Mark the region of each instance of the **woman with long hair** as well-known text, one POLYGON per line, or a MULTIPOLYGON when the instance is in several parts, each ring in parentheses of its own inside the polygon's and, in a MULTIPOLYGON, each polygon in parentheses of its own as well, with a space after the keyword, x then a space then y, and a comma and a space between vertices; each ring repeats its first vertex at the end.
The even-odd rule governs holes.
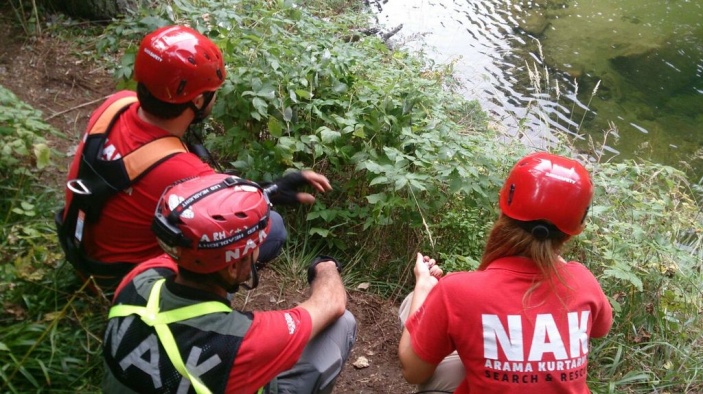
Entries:
POLYGON ((563 244, 583 231, 593 192, 593 185, 585 168, 578 161, 543 152, 525 156, 513 167, 500 192, 499 201, 501 212, 490 233, 480 265, 476 271, 452 273, 444 276, 433 258, 418 253, 414 270, 417 285, 401 307, 401 319, 405 324, 398 351, 403 375, 408 382, 419 385, 419 392, 492 393, 590 393, 586 380, 590 338, 605 337, 612 324, 612 307, 593 274, 581 263, 564 260, 560 255, 563 244))

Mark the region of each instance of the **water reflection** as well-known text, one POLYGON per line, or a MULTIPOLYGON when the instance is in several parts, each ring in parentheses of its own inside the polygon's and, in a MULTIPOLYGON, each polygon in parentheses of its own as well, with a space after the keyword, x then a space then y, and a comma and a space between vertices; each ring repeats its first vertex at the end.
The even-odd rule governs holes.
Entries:
MULTIPOLYGON (((379 5, 378 20, 390 28, 402 24, 403 28, 395 38, 405 47, 426 52, 437 62, 454 64, 456 73, 465 85, 464 96, 477 99, 513 134, 537 146, 549 145, 561 133, 592 138, 600 142, 612 122, 618 133, 610 133, 606 148, 608 155, 620 158, 641 157, 687 170, 698 179, 703 175, 703 160, 697 159, 703 148, 703 0, 648 1, 634 0, 545 0, 523 1, 497 0, 389 0, 379 5)), ((587 149, 587 138, 583 138, 582 148, 587 149)))

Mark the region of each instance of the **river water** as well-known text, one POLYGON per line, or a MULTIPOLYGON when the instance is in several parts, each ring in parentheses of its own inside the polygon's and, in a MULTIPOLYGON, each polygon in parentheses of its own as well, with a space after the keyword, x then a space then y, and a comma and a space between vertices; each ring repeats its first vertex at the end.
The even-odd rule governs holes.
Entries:
POLYGON ((641 158, 683 169, 697 183, 703 176, 703 0, 380 0, 372 3, 379 23, 387 30, 403 25, 401 30, 390 39, 392 44, 424 53, 435 62, 454 65, 455 76, 463 83, 463 95, 480 103, 506 131, 532 145, 543 147, 553 143, 561 133, 574 137, 579 148, 602 154, 604 159, 641 158))

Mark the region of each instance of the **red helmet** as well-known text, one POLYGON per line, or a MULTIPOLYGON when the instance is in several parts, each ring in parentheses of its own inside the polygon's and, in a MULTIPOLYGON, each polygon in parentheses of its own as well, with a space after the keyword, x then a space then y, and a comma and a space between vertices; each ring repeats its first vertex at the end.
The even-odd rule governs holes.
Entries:
POLYGON ((578 235, 585 226, 585 218, 593 196, 593 185, 586 169, 577 161, 545 152, 540 152, 525 156, 512 169, 500 193, 500 207, 503 213, 509 217, 521 221, 529 221, 544 220, 554 225, 561 231, 570 235, 578 235))
POLYGON ((137 82, 144 84, 148 91, 156 98, 162 101, 175 104, 188 102, 204 92, 215 91, 221 86, 226 75, 222 53, 216 45, 206 37, 191 28, 180 26, 167 26, 158 29, 148 35, 142 40, 135 59, 135 78, 137 82))
POLYGON ((157 206, 152 227, 162 248, 182 267, 192 272, 203 273, 215 272, 226 267, 250 254, 262 244, 269 232, 269 219, 270 207, 268 199, 259 185, 243 179, 221 174, 214 174, 192 179, 172 186, 163 193, 157 206))

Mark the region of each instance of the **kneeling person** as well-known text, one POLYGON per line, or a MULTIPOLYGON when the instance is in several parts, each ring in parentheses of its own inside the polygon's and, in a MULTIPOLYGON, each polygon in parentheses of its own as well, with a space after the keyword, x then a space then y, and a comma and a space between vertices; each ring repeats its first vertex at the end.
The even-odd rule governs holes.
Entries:
POLYGON ((346 294, 339 272, 339 265, 334 259, 325 257, 313 260, 309 272, 311 298, 290 310, 242 312, 231 309, 227 296, 252 279, 252 287, 258 283, 256 264, 259 247, 268 234, 270 209, 268 201, 258 184, 220 174, 212 174, 178 184, 164 191, 156 210, 153 228, 165 254, 139 265, 120 284, 116 292, 104 340, 105 377, 103 387, 106 393, 141 392, 252 393, 256 392, 301 393, 331 392, 335 381, 350 353, 356 334, 356 320, 346 309, 346 294))

